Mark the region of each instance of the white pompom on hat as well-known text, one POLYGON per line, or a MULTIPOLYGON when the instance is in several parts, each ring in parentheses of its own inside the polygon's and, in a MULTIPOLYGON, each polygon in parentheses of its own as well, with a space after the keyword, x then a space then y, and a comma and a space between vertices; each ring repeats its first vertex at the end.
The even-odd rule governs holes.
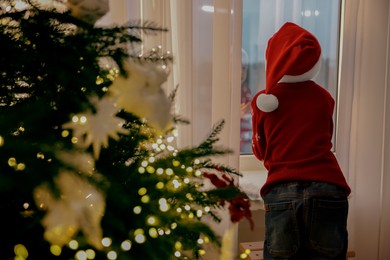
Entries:
POLYGON ((301 27, 291 22, 287 22, 269 39, 265 55, 266 59, 266 84, 265 93, 260 94, 257 98, 256 104, 259 109, 264 112, 271 112, 277 109, 279 105, 279 102, 276 96, 271 93, 273 89, 284 76, 295 76, 302 75, 314 68, 319 71, 319 63, 321 52, 321 48, 319 43, 315 36, 301 27))

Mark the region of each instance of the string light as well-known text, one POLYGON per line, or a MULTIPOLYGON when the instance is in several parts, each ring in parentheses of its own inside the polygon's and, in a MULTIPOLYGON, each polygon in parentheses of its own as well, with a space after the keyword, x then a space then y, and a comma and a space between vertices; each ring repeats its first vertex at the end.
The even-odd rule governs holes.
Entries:
POLYGON ((157 218, 155 216, 151 216, 147 218, 146 222, 148 225, 152 225, 152 226, 157 224, 157 218))
POLYGON ((128 251, 130 250, 132 246, 132 242, 130 240, 126 240, 122 242, 121 245, 121 249, 124 251, 128 251))
POLYGON ((149 231, 149 236, 153 238, 157 238, 158 237, 158 233, 156 228, 150 228, 149 231))
POLYGON ((97 256, 96 255, 95 251, 91 249, 88 249, 84 252, 86 252, 87 258, 88 259, 93 259, 97 256))
POLYGON ((4 139, 0 134, 0 147, 4 145, 4 139))
POLYGON ((149 203, 150 199, 151 198, 147 195, 145 195, 141 197, 141 202, 145 203, 149 203))
POLYGON ((133 212, 136 214, 140 214, 142 210, 142 207, 141 206, 137 206, 133 208, 133 212))
POLYGON ((87 260, 87 255, 85 251, 81 250, 79 251, 75 254, 75 258, 78 260, 87 260))
POLYGON ((69 136, 69 134, 70 134, 68 130, 63 130, 61 134, 62 137, 65 138, 69 136))
POLYGON ((28 255, 29 255, 28 252, 27 248, 23 245, 22 244, 18 244, 14 246, 14 251, 15 255, 21 259, 27 259, 28 255))
POLYGON ((112 242, 112 240, 110 238, 106 237, 104 238, 103 238, 101 242, 104 247, 108 247, 111 246, 112 242))
POLYGON ((68 244, 70 248, 74 250, 78 249, 79 245, 77 241, 75 240, 71 240, 68 244))
POLYGON ((168 204, 166 199, 165 198, 161 198, 159 201, 159 205, 160 211, 165 212, 167 212, 169 209, 169 204, 168 204))
POLYGON ((159 189, 163 189, 165 185, 163 182, 159 182, 156 184, 156 188, 159 189))
POLYGON ((62 252, 62 248, 60 246, 56 245, 51 245, 50 248, 50 252, 55 256, 60 256, 62 252))
POLYGON ((146 237, 144 235, 144 231, 141 229, 137 229, 137 231, 136 229, 134 233, 135 237, 135 241, 140 244, 144 243, 146 241, 146 237))
POLYGON ((165 171, 166 175, 170 176, 171 175, 174 173, 172 169, 171 168, 167 168, 165 171))
POLYGON ((143 187, 138 190, 138 194, 141 196, 145 195, 147 193, 147 189, 144 187, 143 187))
POLYGON ((111 260, 117 259, 117 253, 114 251, 109 251, 107 254, 107 258, 111 260))

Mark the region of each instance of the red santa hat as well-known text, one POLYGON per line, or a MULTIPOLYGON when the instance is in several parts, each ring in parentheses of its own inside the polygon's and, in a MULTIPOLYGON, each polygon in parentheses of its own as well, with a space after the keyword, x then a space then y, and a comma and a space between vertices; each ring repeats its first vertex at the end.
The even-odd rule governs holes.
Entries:
POLYGON ((265 93, 259 95, 256 101, 257 107, 264 112, 271 112, 277 109, 279 103, 277 97, 272 94, 272 90, 283 77, 287 77, 294 78, 296 76, 305 75, 304 77, 295 79, 298 81, 287 81, 290 82, 297 82, 310 79, 316 75, 316 73, 310 73, 314 67, 318 73, 319 67, 319 63, 321 52, 321 48, 319 43, 315 36, 301 27, 291 22, 287 22, 269 39, 265 55, 266 61, 266 84, 265 93))

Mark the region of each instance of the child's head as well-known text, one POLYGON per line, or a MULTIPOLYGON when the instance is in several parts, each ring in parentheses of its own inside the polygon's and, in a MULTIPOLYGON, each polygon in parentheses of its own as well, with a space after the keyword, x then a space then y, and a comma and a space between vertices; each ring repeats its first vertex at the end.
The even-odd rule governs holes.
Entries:
POLYGON ((279 82, 301 82, 309 80, 316 76, 320 68, 320 62, 321 48, 319 43, 315 36, 301 27, 293 23, 286 23, 269 39, 265 55, 266 59, 266 85, 265 94, 258 95, 257 104, 258 108, 265 112, 273 112, 278 106, 278 100, 272 93, 273 87, 279 82))

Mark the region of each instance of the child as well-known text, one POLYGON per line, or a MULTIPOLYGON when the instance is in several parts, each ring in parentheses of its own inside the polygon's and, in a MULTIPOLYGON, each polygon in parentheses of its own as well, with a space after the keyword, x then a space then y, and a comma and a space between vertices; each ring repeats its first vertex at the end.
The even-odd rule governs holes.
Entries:
POLYGON ((311 80, 317 75, 320 65, 321 48, 316 38, 309 32, 295 24, 287 22, 269 39, 266 54, 266 88, 255 95, 251 103, 253 128, 252 147, 255 156, 263 162, 268 171, 268 177, 260 192, 263 198, 266 212, 265 219, 266 232, 264 246, 264 259, 295 259, 299 260, 316 259, 345 259, 348 245, 347 223, 348 207, 348 197, 350 190, 336 159, 331 150, 332 145, 334 100, 326 90, 311 80))

